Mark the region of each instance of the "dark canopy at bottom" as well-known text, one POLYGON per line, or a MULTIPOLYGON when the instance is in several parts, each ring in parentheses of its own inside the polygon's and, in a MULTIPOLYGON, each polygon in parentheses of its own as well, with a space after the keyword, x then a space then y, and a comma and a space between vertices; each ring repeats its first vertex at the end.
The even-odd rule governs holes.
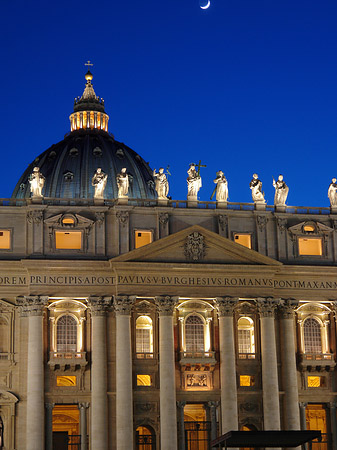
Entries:
POLYGON ((295 447, 311 441, 314 439, 321 438, 321 431, 305 430, 303 431, 231 431, 212 441, 211 446, 212 448, 221 447, 251 447, 255 448, 262 447, 281 447, 285 448, 290 447, 295 447))

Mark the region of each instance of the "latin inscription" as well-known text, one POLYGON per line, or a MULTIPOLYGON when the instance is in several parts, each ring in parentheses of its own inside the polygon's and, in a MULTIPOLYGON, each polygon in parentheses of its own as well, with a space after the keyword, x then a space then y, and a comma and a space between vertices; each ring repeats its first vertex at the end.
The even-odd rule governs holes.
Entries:
POLYGON ((279 289, 324 290, 337 290, 337 281, 329 280, 316 280, 281 279, 265 278, 235 277, 221 277, 170 276, 130 275, 106 276, 89 276, 67 275, 33 275, 29 276, 0 276, 0 286, 37 285, 53 285, 76 286, 96 286, 131 285, 172 286, 203 287, 255 287, 279 289))

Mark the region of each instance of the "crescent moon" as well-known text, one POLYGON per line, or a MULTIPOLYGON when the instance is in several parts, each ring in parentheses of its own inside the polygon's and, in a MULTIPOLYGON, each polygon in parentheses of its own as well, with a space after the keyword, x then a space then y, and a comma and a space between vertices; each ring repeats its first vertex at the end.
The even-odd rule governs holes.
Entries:
POLYGON ((210 5, 210 0, 208 0, 208 3, 204 6, 200 6, 201 9, 208 9, 210 5))

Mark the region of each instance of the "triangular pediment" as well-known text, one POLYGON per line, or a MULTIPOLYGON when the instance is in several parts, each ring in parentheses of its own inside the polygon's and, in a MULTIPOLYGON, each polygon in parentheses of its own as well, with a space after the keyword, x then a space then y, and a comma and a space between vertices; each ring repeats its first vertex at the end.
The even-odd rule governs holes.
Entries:
POLYGON ((277 266, 283 264, 275 260, 245 247, 204 228, 198 225, 194 225, 171 235, 112 259, 111 262, 159 262, 174 263, 178 262, 182 263, 211 264, 234 264, 267 265, 277 266))

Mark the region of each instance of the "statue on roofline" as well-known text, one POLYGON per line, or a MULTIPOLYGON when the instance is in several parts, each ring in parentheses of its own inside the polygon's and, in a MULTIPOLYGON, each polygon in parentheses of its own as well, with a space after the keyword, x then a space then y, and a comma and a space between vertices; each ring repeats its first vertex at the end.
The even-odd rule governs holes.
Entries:
POLYGON ((116 175, 116 179, 118 188, 118 198, 123 198, 127 197, 129 188, 129 177, 127 173, 127 169, 126 168, 122 168, 120 173, 116 175))
POLYGON ((216 173, 216 179, 214 179, 214 183, 216 183, 216 186, 211 196, 211 201, 215 192, 216 194, 216 201, 225 202, 227 202, 228 196, 228 183, 226 178, 223 172, 221 170, 216 173))
POLYGON ((330 206, 337 206, 337 187, 336 178, 333 178, 332 181, 329 186, 328 191, 328 197, 330 201, 330 206))
POLYGON ((289 188, 283 180, 283 175, 279 175, 277 182, 273 177, 273 185, 275 189, 274 205, 277 206, 285 206, 285 202, 286 202, 289 190, 289 188))
POLYGON ((169 184, 165 173, 164 172, 164 168, 159 168, 159 170, 157 174, 156 169, 153 170, 153 176, 155 179, 155 189, 157 193, 159 199, 167 199, 167 197, 169 189, 169 184))
POLYGON ((201 188, 202 184, 201 176, 200 175, 196 169, 195 164, 191 163, 190 166, 189 170, 187 171, 188 175, 187 181, 188 189, 188 197, 196 197, 200 188, 201 188))
POLYGON ((260 179, 259 181, 258 175, 255 173, 250 183, 250 188, 252 192, 252 198, 255 204, 256 203, 265 204, 266 202, 264 198, 264 192, 262 192, 262 183, 260 179))
POLYGON ((34 197, 42 197, 42 190, 44 186, 45 182, 45 178, 41 172, 39 167, 34 167, 33 171, 29 178, 30 187, 31 195, 34 197))
POLYGON ((94 196, 95 199, 103 199, 103 196, 104 192, 107 182, 108 175, 103 172, 101 168, 97 168, 97 169, 92 179, 92 185, 95 189, 94 196))

